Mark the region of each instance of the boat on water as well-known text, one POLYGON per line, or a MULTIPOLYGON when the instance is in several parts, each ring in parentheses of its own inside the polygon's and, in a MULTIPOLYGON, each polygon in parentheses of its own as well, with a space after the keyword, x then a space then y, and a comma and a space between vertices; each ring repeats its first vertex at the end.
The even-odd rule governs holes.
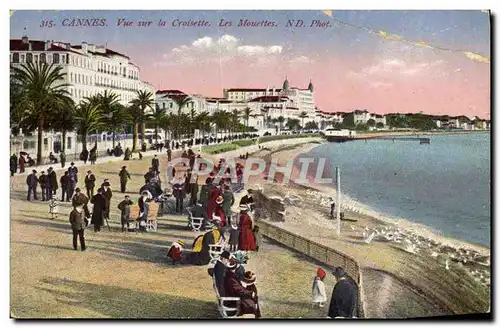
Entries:
POLYGON ((332 142, 344 142, 354 140, 356 135, 356 131, 353 131, 348 129, 328 128, 327 128, 320 132, 325 138, 327 141, 332 142))

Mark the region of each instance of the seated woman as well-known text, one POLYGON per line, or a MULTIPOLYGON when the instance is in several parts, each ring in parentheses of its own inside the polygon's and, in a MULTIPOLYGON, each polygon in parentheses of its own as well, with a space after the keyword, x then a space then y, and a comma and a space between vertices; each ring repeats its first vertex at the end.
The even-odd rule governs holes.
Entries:
POLYGON ((237 277, 235 272, 237 267, 237 261, 233 257, 227 265, 228 269, 225 276, 224 285, 225 293, 227 297, 240 297, 240 315, 249 314, 254 314, 257 318, 258 309, 258 305, 255 301, 257 296, 255 292, 244 287, 237 277))
POLYGON ((211 261, 210 252, 210 245, 215 244, 219 244, 223 241, 223 237, 218 227, 213 227, 212 229, 197 237, 196 238, 193 243, 193 251, 189 256, 188 263, 196 265, 206 265, 211 261))

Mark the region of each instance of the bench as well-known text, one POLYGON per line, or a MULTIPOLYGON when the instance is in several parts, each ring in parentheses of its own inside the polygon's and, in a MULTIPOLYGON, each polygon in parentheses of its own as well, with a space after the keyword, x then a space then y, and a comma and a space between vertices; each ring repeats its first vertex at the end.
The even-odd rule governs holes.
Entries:
POLYGON ((188 208, 186 208, 186 209, 188 213, 188 228, 190 228, 195 232, 200 232, 200 230, 202 226, 204 218, 200 217, 194 217, 191 210, 188 208))
MULTIPOLYGON (((158 212, 159 204, 155 202, 149 202, 149 209, 148 216, 146 222, 146 230, 148 231, 152 230, 157 231, 158 227, 158 223, 157 216, 158 212)), ((139 228, 139 223, 137 220, 139 217, 139 207, 136 203, 130 207, 130 217, 135 219, 130 219, 128 223, 134 225, 133 229, 138 232, 139 228)))

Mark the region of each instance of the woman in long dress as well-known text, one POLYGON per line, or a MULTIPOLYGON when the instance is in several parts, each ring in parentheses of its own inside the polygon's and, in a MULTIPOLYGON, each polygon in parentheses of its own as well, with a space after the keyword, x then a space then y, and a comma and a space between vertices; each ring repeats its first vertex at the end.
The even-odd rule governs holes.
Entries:
POLYGON ((253 223, 251 218, 248 214, 249 209, 247 205, 240 205, 240 231, 239 244, 238 246, 239 250, 248 251, 256 251, 256 245, 254 237, 252 230, 253 226, 253 223))

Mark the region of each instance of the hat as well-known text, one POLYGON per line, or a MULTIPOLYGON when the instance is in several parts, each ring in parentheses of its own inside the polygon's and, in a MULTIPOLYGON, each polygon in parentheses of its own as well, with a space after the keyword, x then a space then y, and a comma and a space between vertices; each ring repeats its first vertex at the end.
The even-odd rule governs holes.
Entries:
POLYGON ((245 204, 241 204, 239 207, 240 211, 248 211, 249 209, 248 205, 245 204))
POLYGON ((91 173, 91 170, 88 170, 87 173, 91 173))
POLYGON ((237 265, 237 263, 236 259, 233 258, 232 257, 226 265, 229 269, 235 269, 237 265))
POLYGON ((74 165, 74 162, 71 162, 70 165, 74 165))
POLYGON ((230 253, 227 251, 223 251, 220 256, 222 258, 229 259, 230 257, 230 253))
POLYGON ((244 277, 243 281, 246 283, 250 284, 255 282, 256 278, 256 274, 250 271, 246 271, 244 275, 244 277))
POLYGON ((178 240, 177 243, 182 246, 186 245, 185 244, 185 241, 183 240, 178 240))
POLYGON ((76 188, 75 191, 75 192, 79 192, 82 190, 80 188, 76 188))
POLYGON ((53 170, 53 167, 49 167, 48 170, 53 170))
POLYGON ((326 273, 322 268, 318 267, 317 272, 317 276, 321 279, 323 279, 326 275, 326 273))
POLYGON ((31 171, 34 173, 37 173, 37 171, 35 170, 31 171))
POLYGON ((44 173, 44 171, 41 171, 41 173, 44 173))
POLYGON ((122 166, 122 169, 125 169, 126 167, 127 166, 122 166))
POLYGON ((221 204, 223 201, 223 197, 219 195, 216 199, 216 203, 219 204, 221 204))
POLYGON ((104 186, 109 187, 110 185, 111 184, 107 181, 103 183, 102 186, 104 186))
POLYGON ((346 275, 346 274, 345 270, 341 267, 336 267, 333 271, 332 273, 336 276, 340 276, 341 277, 345 275, 346 275))

